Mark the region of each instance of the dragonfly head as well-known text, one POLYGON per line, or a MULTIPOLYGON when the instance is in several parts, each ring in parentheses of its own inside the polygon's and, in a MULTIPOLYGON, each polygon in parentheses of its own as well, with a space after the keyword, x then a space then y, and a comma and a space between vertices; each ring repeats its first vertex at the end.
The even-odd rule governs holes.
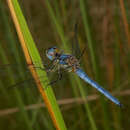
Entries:
POLYGON ((53 60, 55 58, 57 53, 59 52, 57 48, 55 47, 51 47, 52 48, 48 48, 46 51, 46 56, 51 60, 53 60))

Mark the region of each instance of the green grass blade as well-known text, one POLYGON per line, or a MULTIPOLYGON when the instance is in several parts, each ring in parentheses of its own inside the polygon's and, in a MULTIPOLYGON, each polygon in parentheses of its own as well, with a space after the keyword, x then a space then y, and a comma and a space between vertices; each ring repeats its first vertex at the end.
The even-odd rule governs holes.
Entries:
MULTIPOLYGON (((48 111, 49 109, 50 115, 51 115, 54 122, 53 121, 54 125, 58 128, 56 129, 64 130, 66 129, 63 119, 58 106, 56 102, 55 96, 54 95, 50 86, 48 86, 49 81, 48 80, 46 73, 46 72, 40 69, 37 69, 37 73, 39 76, 40 77, 45 77, 42 79, 40 79, 42 86, 43 84, 46 89, 46 87, 48 88, 44 91, 42 92, 45 92, 41 94, 43 94, 43 97, 47 106, 49 106, 48 111)), ((28 28, 25 20, 19 5, 17 0, 12 0, 12 4, 14 9, 15 14, 16 12, 17 21, 19 24, 20 31, 22 32, 22 35, 26 44, 27 48, 32 59, 32 60, 36 66, 38 65, 43 68, 41 59, 34 42, 28 28), (38 64, 36 64, 37 62, 38 64)))

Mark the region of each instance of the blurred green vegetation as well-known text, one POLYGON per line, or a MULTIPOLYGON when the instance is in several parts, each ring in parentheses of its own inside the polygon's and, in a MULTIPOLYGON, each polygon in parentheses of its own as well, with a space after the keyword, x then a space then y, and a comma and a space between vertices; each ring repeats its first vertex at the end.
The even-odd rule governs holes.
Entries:
MULTIPOLYGON (((95 1, 75 0, 67 1, 63 0, 59 1, 45 0, 41 0, 37 1, 33 0, 28 0, 26 1, 19 1, 28 25, 44 63, 49 63, 45 55, 45 49, 52 46, 56 46, 62 49, 67 53, 70 52, 72 44, 75 40, 74 33, 74 26, 78 21, 78 38, 81 51, 85 46, 87 49, 81 61, 81 65, 87 74, 108 90, 116 94, 116 95, 125 106, 122 110, 117 106, 109 101, 102 95, 101 98, 97 98, 94 94, 100 95, 97 91, 83 81, 78 78, 73 74, 65 73, 62 80, 56 83, 53 87, 57 100, 60 100, 60 106, 67 128, 71 130, 82 130, 86 129, 91 130, 120 130, 129 129, 130 120, 129 118, 130 110, 130 105, 129 101, 130 97, 129 83, 130 69, 130 62, 129 58, 130 52, 130 41, 129 43, 130 32, 128 36, 129 28, 126 28, 126 23, 130 24, 129 20, 130 14, 130 2, 127 0, 124 4, 126 19, 124 23, 124 15, 122 12, 122 0, 118 1, 109 1, 105 0, 101 1, 95 1), (87 103, 80 100, 74 100, 78 97, 87 98, 87 103), (91 95, 95 100, 89 100, 91 95), (71 104, 69 99, 73 99, 71 104)), ((0 129, 12 130, 17 129, 46 129, 48 130, 55 129, 45 107, 38 107, 42 102, 40 95, 33 81, 21 83, 17 86, 19 87, 7 89, 10 86, 21 81, 23 81, 31 77, 30 73, 28 72, 23 53, 19 43, 15 28, 12 21, 6 1, 1 1, 0 6, 0 79, 0 129), (9 65, 4 66, 4 64, 13 64, 9 65)), ((57 74, 53 74, 49 79, 54 80, 57 74)))

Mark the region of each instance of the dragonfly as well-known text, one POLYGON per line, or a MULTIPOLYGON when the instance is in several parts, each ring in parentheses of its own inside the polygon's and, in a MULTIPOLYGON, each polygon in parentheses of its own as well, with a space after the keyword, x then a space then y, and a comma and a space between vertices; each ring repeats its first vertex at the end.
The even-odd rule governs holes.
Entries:
POLYGON ((107 90, 102 87, 96 82, 89 77, 83 70, 84 69, 81 69, 79 61, 75 56, 69 54, 65 54, 61 51, 55 46, 54 47, 48 48, 46 51, 46 55, 48 59, 52 61, 52 67, 47 70, 51 72, 58 71, 59 77, 60 80, 62 76, 62 74, 60 70, 62 68, 67 71, 69 72, 73 72, 87 83, 91 85, 91 86, 95 88, 101 93, 114 103, 121 107, 123 106, 118 99, 111 95, 107 90))

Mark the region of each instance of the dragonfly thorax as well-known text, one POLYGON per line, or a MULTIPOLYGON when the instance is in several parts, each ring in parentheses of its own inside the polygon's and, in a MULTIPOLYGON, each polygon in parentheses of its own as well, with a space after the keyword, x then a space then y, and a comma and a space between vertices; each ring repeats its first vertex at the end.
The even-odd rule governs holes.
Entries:
POLYGON ((53 64, 58 65, 59 63, 60 67, 61 67, 65 69, 69 72, 74 72, 78 69, 80 65, 79 66, 79 62, 75 56, 66 54, 62 54, 56 47, 51 47, 53 48, 49 48, 46 52, 46 56, 51 60, 54 60, 53 64))
POLYGON ((68 67, 67 67, 69 72, 74 72, 78 69, 80 65, 79 62, 75 56, 71 55, 69 55, 68 58, 65 59, 65 61, 68 67))

